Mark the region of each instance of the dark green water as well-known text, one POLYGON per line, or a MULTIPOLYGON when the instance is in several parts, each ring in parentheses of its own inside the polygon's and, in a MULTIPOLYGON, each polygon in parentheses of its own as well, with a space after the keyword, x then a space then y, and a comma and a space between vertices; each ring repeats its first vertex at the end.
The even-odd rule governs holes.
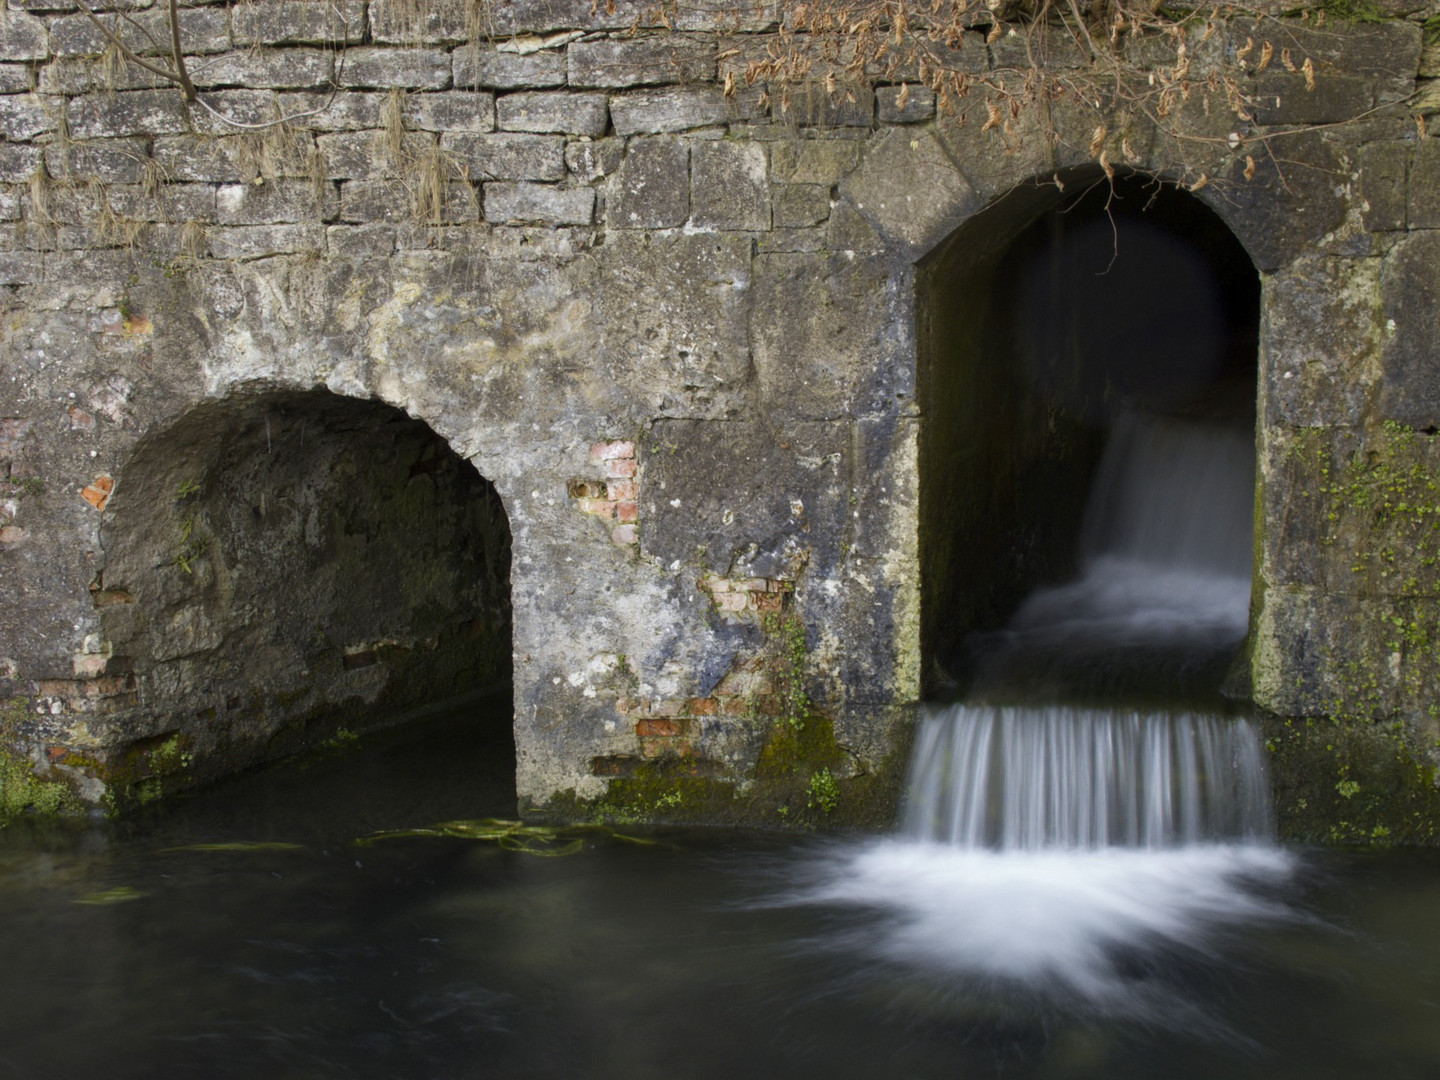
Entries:
POLYGON ((639 845, 595 831, 568 857, 542 857, 476 840, 415 838, 354 846, 372 831, 513 813, 505 741, 484 741, 476 715, 459 715, 369 740, 357 750, 264 771, 115 824, 53 830, 21 823, 0 833, 0 1077, 482 1077, 573 1078, 894 1077, 1279 1078, 1440 1076, 1440 856, 1302 853, 1300 870, 1267 896, 1289 914, 1251 924, 1242 916, 1187 949, 1134 940, 1103 943, 1115 970, 1165 1006, 1140 1017, 1048 991, 1043 979, 1019 984, 876 954, 896 915, 860 907, 766 902, 872 843, 710 830, 649 830, 639 845), (166 850, 233 841, 297 844, 298 849, 235 851, 166 850))

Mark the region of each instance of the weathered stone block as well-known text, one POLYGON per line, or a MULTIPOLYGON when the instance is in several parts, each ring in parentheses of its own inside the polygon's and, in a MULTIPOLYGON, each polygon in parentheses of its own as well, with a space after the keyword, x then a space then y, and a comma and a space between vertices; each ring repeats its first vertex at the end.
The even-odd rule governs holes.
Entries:
POLYGON ((1414 233, 1397 243, 1387 258, 1382 283, 1382 307, 1387 335, 1382 350, 1381 410, 1385 418, 1397 420, 1419 430, 1440 426, 1440 368, 1434 361, 1440 354, 1440 231, 1414 233))
MULTIPOLYGON (((223 52, 231 47, 229 12, 223 8, 187 8, 180 12, 181 32, 187 55, 194 55, 223 52)), ((85 15, 78 14, 57 18, 50 22, 51 45, 57 57, 98 56, 106 51, 108 39, 85 15)), ((153 9, 134 16, 133 21, 121 20, 118 25, 119 36, 137 55, 152 56, 163 53, 168 47, 170 36, 168 9, 153 9)))
POLYGON ((592 180, 610 175, 618 169, 624 156, 625 140, 621 138, 606 138, 597 140, 588 139, 566 143, 565 160, 567 168, 571 174, 592 180))
POLYGON ((459 131, 485 133, 495 129, 494 95, 467 90, 454 90, 445 92, 414 95, 407 97, 404 112, 406 127, 428 131, 459 131))
POLYGON ((37 61, 47 59, 50 54, 50 44, 45 24, 38 17, 13 9, 6 12, 0 20, 0 61, 37 61))
POLYGON ((190 129, 189 113, 180 90, 139 90, 110 95, 98 94, 72 99, 67 107, 67 119, 70 135, 73 139, 107 138, 134 135, 175 135, 190 129))
POLYGON ((554 181, 565 177, 564 139, 558 136, 512 133, 477 134, 451 132, 441 135, 441 147, 451 153, 467 169, 470 180, 521 180, 554 181))
POLYGON ((671 133, 727 123, 731 121, 760 119, 766 113, 759 103, 759 95, 754 91, 742 91, 733 99, 726 99, 722 87, 706 84, 650 90, 642 90, 611 97, 610 105, 611 116, 617 135, 671 133))
POLYGON ((42 254, 35 252, 0 252, 0 285, 20 285, 36 283, 44 278, 44 264, 42 254))
POLYGON ((22 92, 31 89, 32 79, 29 66, 22 63, 0 63, 0 93, 10 94, 22 92))
POLYGON ((602 30, 625 30, 633 26, 648 27, 657 25, 660 11, 640 0, 617 0, 596 5, 589 0, 493 0, 487 11, 491 32, 496 35, 519 35, 571 29, 602 30))
POLYGON ((554 133, 599 136, 604 134, 609 124, 608 103, 604 94, 570 94, 539 91, 515 93, 502 96, 496 102, 497 127, 501 130, 540 133, 554 133))
POLYGON ((775 118, 805 127, 833 128, 838 127, 870 127, 874 119, 874 91, 864 86, 842 87, 830 93, 820 84, 807 84, 788 94, 782 94, 771 103, 772 114, 775 118))
POLYGON ((778 183, 794 183, 832 186, 859 165, 861 146, 856 140, 829 138, 796 138, 775 142, 771 149, 771 179, 778 183))
POLYGON ((631 139, 623 162, 609 183, 607 201, 607 223, 613 228, 671 228, 681 226, 689 216, 689 151, 683 143, 672 137, 659 136, 631 139))
POLYGON ((409 49, 360 48, 346 50, 344 65, 338 76, 345 88, 380 88, 401 87, 410 89, 443 90, 451 86, 452 72, 450 53, 437 49, 409 49))
POLYGON ((568 189, 527 182, 493 182, 484 185, 484 212, 486 221, 496 224, 511 224, 588 225, 593 221, 595 193, 591 188, 568 189))
POLYGON ((1365 228, 1372 232, 1403 229, 1406 223, 1407 203, 1406 190, 1408 169, 1414 149, 1413 143, 1406 141, 1372 143, 1362 147, 1359 153, 1360 190, 1367 207, 1362 212, 1365 228))
POLYGON ((262 4, 240 4, 234 8, 233 35, 237 45, 357 44, 363 41, 366 27, 366 5, 364 0, 272 0, 262 4))
POLYGON ((1334 148, 1320 133, 1306 132, 1286 139, 1282 167, 1262 153, 1255 157, 1257 171, 1248 182, 1243 175, 1246 166, 1243 159, 1233 162, 1223 185, 1211 185, 1198 193, 1200 199, 1212 208, 1239 238, 1259 270, 1270 271, 1299 255, 1341 223, 1347 210, 1343 186, 1345 170, 1334 148))
POLYGON ((758 231, 768 229, 770 224, 770 194, 765 146, 754 142, 719 141, 694 143, 691 149, 691 224, 701 228, 734 229, 758 231))
MULTIPOLYGON (((326 250, 329 257, 363 260, 375 258, 387 258, 394 253, 396 245, 396 230, 389 224, 362 224, 358 225, 330 225, 326 231, 326 250)), ((345 197, 342 187, 342 218, 344 214, 345 197)))
POLYGON ((1085 67, 1090 63, 1085 50, 1068 27, 1041 24, 1035 26, 1011 27, 989 46, 992 68, 1029 71, 1035 62, 1049 70, 1085 67))
POLYGON ((714 81, 716 68, 716 52, 713 43, 668 34, 654 37, 576 42, 568 48, 568 84, 574 87, 620 88, 624 87, 714 81))
POLYGON ((111 185, 107 191, 108 202, 115 213, 131 220, 161 223, 191 221, 210 222, 216 219, 216 190, 212 185, 201 183, 168 183, 153 193, 147 192, 143 185, 111 185))
POLYGON ((897 129, 881 137, 869 150, 862 165, 841 184, 841 190, 884 236, 917 252, 931 249, 980 206, 980 199, 966 177, 960 173, 932 132, 897 129))
POLYGON ((566 80, 567 62, 563 51, 547 49, 525 54, 491 49, 461 48, 453 53, 453 77, 455 87, 474 87, 499 90, 542 89, 564 86, 566 80))
POLYGON ((430 0, 421 6, 405 0, 370 0, 369 19, 372 37, 377 44, 428 45, 468 41, 471 35, 470 15, 473 8, 464 0, 430 0))
POLYGON ((1410 168, 1408 183, 1408 204, 1407 223, 1411 229, 1429 229, 1440 228, 1440 139, 1432 137, 1418 142, 1415 146, 1413 162, 1410 168))
POLYGON ((0 143, 0 182, 19 183, 28 180, 42 164, 44 151, 41 147, 35 146, 0 143))
POLYGON ((8 140, 24 141, 56 129, 57 121, 48 102, 33 94, 0 95, 0 129, 8 140))
MULTIPOLYGON (((731 578, 768 578, 793 580, 807 555, 826 564, 837 554, 848 498, 850 435, 848 424, 793 424, 781 434, 767 424, 749 421, 663 420, 651 427, 644 455, 646 483, 641 499, 642 553, 665 564, 699 562, 731 578)), ((748 606, 747 591, 716 592, 716 598, 734 597, 737 609, 748 606)))
POLYGON ((406 132, 402 137, 401 160, 395 161, 385 133, 377 131, 336 133, 316 136, 316 145, 323 159, 326 179, 375 179, 402 176, 408 171, 406 162, 420 159, 435 146, 435 136, 424 132, 406 132))
POLYGON ((880 87, 876 91, 877 118, 880 122, 898 124, 923 122, 935 116, 935 96, 933 90, 921 84, 909 84, 905 86, 880 87))
POLYGON ((808 254, 773 254, 755 258, 752 345, 755 366, 767 411, 792 418, 821 419, 877 413, 893 409, 897 394, 913 399, 913 372, 895 356, 904 345, 893 309, 904 283, 893 279, 886 259, 852 257, 838 250, 824 259, 808 254))
POLYGON ((1333 73, 1317 79, 1314 90, 1306 90, 1304 75, 1282 71, 1268 72, 1255 81, 1253 93, 1255 121, 1263 125, 1284 125, 1329 123, 1350 120, 1367 111, 1375 103, 1372 83, 1366 79, 1333 73))
MULTIPOLYGON (((403 223, 413 220, 413 196, 399 180, 354 180, 341 185, 339 218, 346 222, 380 222, 403 223)), ((440 213, 440 222, 454 224, 479 220, 479 205, 474 186, 467 182, 456 180, 447 185, 445 204, 440 213)))
POLYGON ((282 224, 213 228, 208 235, 212 253, 215 258, 246 260, 285 254, 324 253, 326 227, 318 224, 282 224))
POLYGON ((303 181, 280 180, 256 184, 241 184, 223 185, 217 190, 217 218, 224 225, 260 225, 308 222, 333 218, 338 209, 338 195, 332 185, 325 185, 322 202, 318 203, 313 185, 303 181))
POLYGON ((382 128, 382 114, 388 94, 380 92, 348 91, 344 94, 312 93, 281 93, 277 95, 278 104, 284 115, 300 117, 296 122, 315 131, 350 131, 382 128))
POLYGON ((1289 49, 1293 63, 1299 67, 1309 58, 1315 70, 1317 86, 1335 76, 1361 78, 1371 83, 1378 102, 1396 101, 1412 92, 1421 54, 1422 32, 1418 25, 1398 20, 1379 22, 1347 22, 1333 19, 1320 29, 1296 19, 1260 22, 1242 18, 1229 21, 1226 32, 1227 54, 1232 58, 1251 39, 1257 44, 1248 61, 1251 66, 1257 64, 1262 42, 1271 41, 1276 52, 1275 61, 1280 61, 1282 51, 1289 49))
POLYGON ((123 138, 77 142, 64 146, 53 143, 46 146, 44 152, 46 168, 50 175, 57 178, 89 179, 94 178, 107 183, 137 183, 141 180, 148 155, 146 140, 137 138, 123 138))
POLYGON ((1368 398, 1379 319, 1379 261, 1316 257, 1303 257, 1276 272, 1265 290, 1262 353, 1267 360, 1262 376, 1266 385, 1264 398, 1268 422, 1304 427, 1345 425, 1357 422, 1368 398))
POLYGON ((789 184, 773 187, 772 217, 775 229, 804 228, 818 224, 826 220, 831 212, 830 188, 822 185, 789 184))
POLYGON ((218 56, 190 73, 193 81, 200 88, 237 87, 259 89, 278 89, 301 90, 326 86, 334 81, 334 53, 327 50, 307 48, 250 50, 218 56))

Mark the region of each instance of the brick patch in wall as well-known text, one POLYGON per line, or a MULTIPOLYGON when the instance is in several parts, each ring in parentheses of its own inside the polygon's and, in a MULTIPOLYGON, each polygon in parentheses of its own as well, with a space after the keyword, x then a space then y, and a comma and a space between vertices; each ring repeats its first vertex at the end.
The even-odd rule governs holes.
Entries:
POLYGON ((101 473, 96 476, 89 485, 80 490, 80 494, 88 503, 98 511, 103 511, 114 488, 114 479, 107 473, 101 473))
POLYGON ((638 523, 639 470, 634 440, 609 440, 592 445, 589 452, 590 462, 603 470, 603 478, 580 478, 569 480, 566 493, 578 502, 580 511, 611 523, 611 539, 617 546, 632 547, 638 544, 638 523))
POLYGON ((707 696, 682 698, 648 698, 620 697, 616 703, 617 712, 633 726, 643 759, 695 757, 698 736, 704 724, 724 723, 732 719, 779 715, 781 707, 764 657, 736 658, 730 670, 707 696))
POLYGON ((708 573, 697 582, 699 588, 710 593, 716 609, 720 612, 737 616, 777 614, 785 610, 789 598, 793 593, 794 583, 788 580, 764 578, 726 578, 708 573))

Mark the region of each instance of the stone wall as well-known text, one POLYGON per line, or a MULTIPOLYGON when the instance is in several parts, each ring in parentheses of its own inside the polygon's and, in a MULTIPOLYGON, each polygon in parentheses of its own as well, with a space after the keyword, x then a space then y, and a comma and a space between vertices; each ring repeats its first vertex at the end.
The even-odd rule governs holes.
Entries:
MULTIPOLYGON (((1249 37, 1283 34, 1295 57, 1311 57, 1316 89, 1282 66, 1241 74, 1252 118, 1239 122, 1202 78, 1170 118, 1119 118, 1071 96, 991 125, 981 100, 938 115, 934 94, 919 83, 786 95, 744 77, 776 39, 773 13, 536 0, 422 7, 309 0, 181 6, 181 27, 202 106, 147 72, 107 55, 104 37, 65 0, 12 0, 0 26, 0 464, 7 478, 0 546, 0 677, 10 746, 44 768, 51 748, 107 742, 118 753, 134 731, 172 730, 155 680, 109 670, 119 647, 91 583, 112 581, 116 516, 146 446, 224 402, 315 390, 390 404, 423 422, 495 486, 511 525, 517 780, 522 808, 537 813, 559 796, 599 799, 655 762, 743 793, 774 741, 778 642, 798 624, 804 699, 834 726, 827 767, 848 784, 894 773, 928 660, 921 646, 920 502, 928 489, 918 458, 927 360, 916 343, 917 274, 956 228, 1012 189, 1105 160, 1208 179, 1195 193, 1235 231, 1261 276, 1259 550, 1253 652, 1258 703, 1288 717, 1325 712, 1320 686, 1335 665, 1315 643, 1322 617, 1379 649, 1394 605, 1440 596, 1427 577, 1321 574, 1316 557, 1330 512, 1299 444, 1331 446, 1331 460, 1372 444, 1388 419, 1420 431, 1440 426, 1435 378, 1440 155, 1415 118, 1440 109, 1418 14, 1371 24, 1233 21, 1192 46, 1197 71, 1233 62, 1249 37), (106 721, 55 707, 41 684, 80 677, 124 695, 106 721)), ((1024 42, 977 25, 955 54, 976 70, 1022 73, 1024 42)), ((1430 745, 1437 733, 1422 691, 1401 680, 1379 711, 1430 745)), ((123 32, 148 57, 162 10, 129 0, 123 32)), ((203 670, 235 642, 196 638, 185 662, 203 670)), ((1055 48, 1047 63, 1084 67, 1078 53, 1055 48)))

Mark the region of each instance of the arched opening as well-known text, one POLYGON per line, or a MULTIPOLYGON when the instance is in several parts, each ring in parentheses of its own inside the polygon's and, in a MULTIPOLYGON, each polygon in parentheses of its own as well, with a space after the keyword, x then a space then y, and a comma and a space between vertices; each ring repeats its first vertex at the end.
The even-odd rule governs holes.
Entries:
MULTIPOLYGON (((134 678, 139 703, 114 722, 125 732, 143 776, 183 757, 187 772, 166 783, 166 790, 334 738, 395 722, 429 706, 508 685, 511 665, 510 529, 498 491, 427 425, 388 405, 311 390, 240 394, 201 404, 164 431, 144 439, 119 475, 102 534, 105 563, 92 588, 111 656, 107 669, 134 678)), ((511 721, 508 692, 478 710, 507 739, 511 721)))
POLYGON ((1117 175, 1111 182, 1095 169, 1076 169, 1051 180, 1021 186, 966 223, 924 263, 919 276, 923 610, 923 630, 930 694, 974 676, 977 637, 1007 626, 1034 589, 1072 580, 1107 540, 1102 534, 1127 511, 1112 490, 1108 508, 1096 510, 1119 467, 1111 459, 1128 440, 1131 463, 1148 457, 1235 458, 1222 510, 1232 533, 1228 558, 1242 560, 1241 637, 1248 589, 1259 308, 1259 278, 1241 245, 1218 217, 1189 193, 1145 175, 1117 175))

